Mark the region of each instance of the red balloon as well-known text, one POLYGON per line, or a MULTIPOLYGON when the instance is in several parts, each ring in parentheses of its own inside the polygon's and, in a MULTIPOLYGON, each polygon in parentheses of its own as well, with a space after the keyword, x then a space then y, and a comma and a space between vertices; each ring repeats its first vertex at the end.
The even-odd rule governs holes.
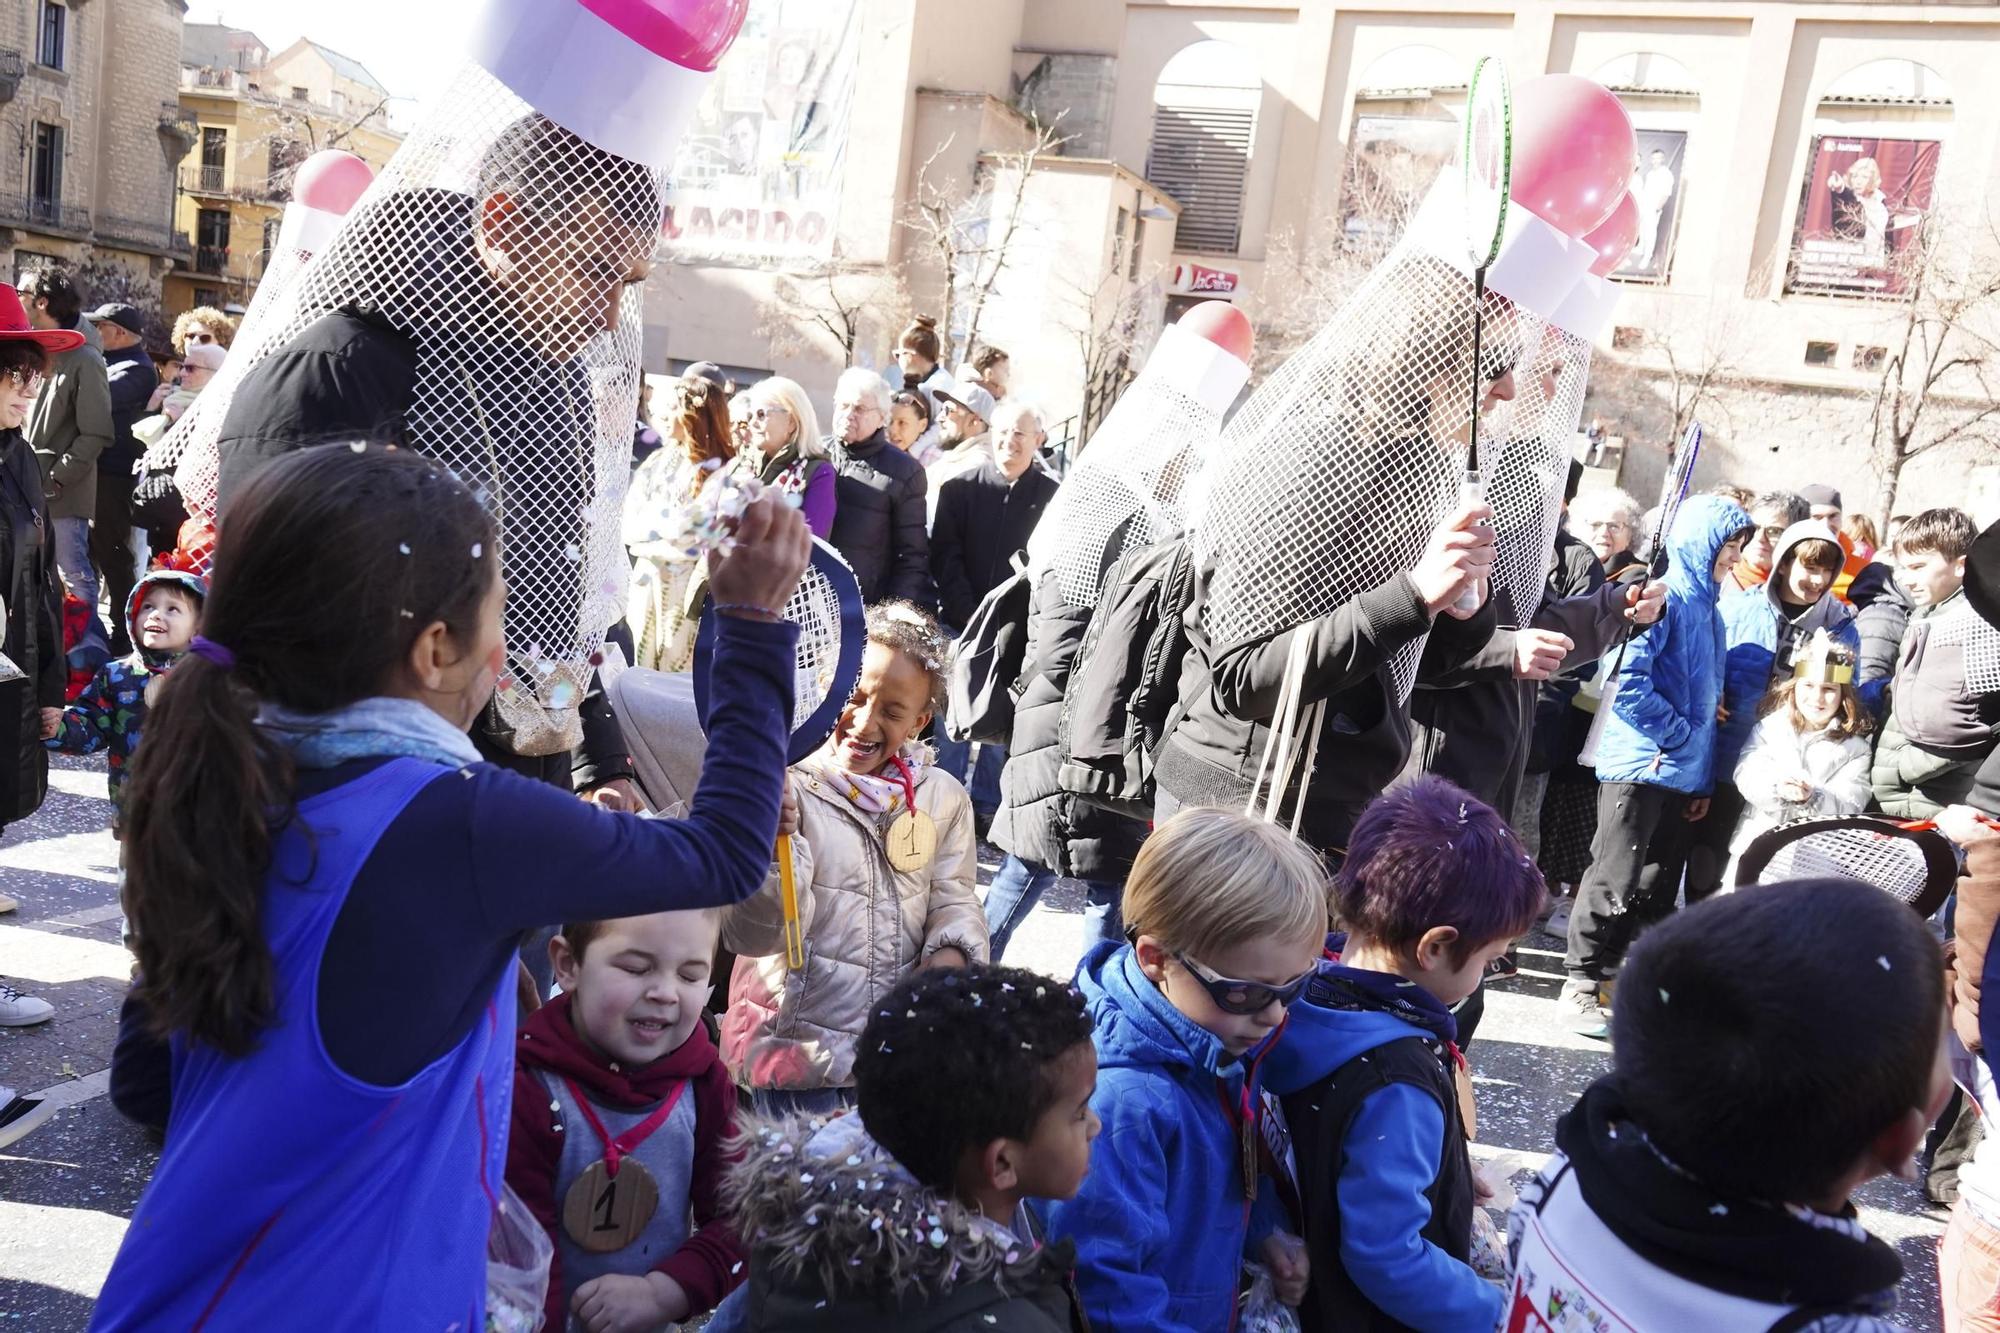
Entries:
POLYGON ((1582 239, 1598 253, 1590 267, 1591 274, 1608 278, 1638 241, 1640 221, 1639 208, 1628 190, 1620 198, 1610 217, 1596 229, 1582 239))
POLYGON ((1629 117, 1615 96, 1601 84, 1579 75, 1560 73, 1528 78, 1514 88, 1511 199, 1572 237, 1584 238, 1606 221, 1627 189, 1636 158, 1636 139, 1629 117))
POLYGON ((318 152, 305 159, 294 172, 293 195, 302 205, 322 211, 345 215, 373 181, 374 171, 366 162, 354 154, 340 150, 331 149, 318 152))
POLYGON ((1253 330, 1248 317, 1230 302, 1222 300, 1205 300, 1193 306, 1176 322, 1178 326, 1205 339, 1248 365, 1253 359, 1253 330))

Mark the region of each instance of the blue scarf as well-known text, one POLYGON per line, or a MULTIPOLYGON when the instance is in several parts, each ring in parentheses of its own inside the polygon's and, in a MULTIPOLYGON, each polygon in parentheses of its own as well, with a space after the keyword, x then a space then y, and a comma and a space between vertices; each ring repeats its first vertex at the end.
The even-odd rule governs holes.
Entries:
POLYGON ((379 757, 413 757, 456 768, 480 762, 480 754, 467 735, 426 706, 414 700, 372 696, 326 713, 300 712, 266 701, 255 720, 268 737, 289 749, 298 768, 327 769, 356 759, 379 757))
POLYGON ((1347 1011, 1384 1011, 1433 1035, 1438 1040, 1456 1048, 1456 1021, 1452 1011, 1423 987, 1400 976, 1346 966, 1338 961, 1348 939, 1344 933, 1329 934, 1326 942, 1327 960, 1321 962, 1305 993, 1305 1000, 1324 1009, 1347 1011))

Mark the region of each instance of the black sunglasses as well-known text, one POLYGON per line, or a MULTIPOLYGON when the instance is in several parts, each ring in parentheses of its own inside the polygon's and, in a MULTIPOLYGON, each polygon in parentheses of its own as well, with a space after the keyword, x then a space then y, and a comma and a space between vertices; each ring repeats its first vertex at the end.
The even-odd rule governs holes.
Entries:
POLYGON ((1288 1008, 1296 1002, 1315 973, 1317 968, 1311 968, 1290 981, 1277 986, 1264 983, 1222 977, 1183 954, 1176 953, 1172 956, 1201 984, 1217 1007, 1230 1014, 1244 1016, 1257 1014, 1274 1003, 1288 1008))

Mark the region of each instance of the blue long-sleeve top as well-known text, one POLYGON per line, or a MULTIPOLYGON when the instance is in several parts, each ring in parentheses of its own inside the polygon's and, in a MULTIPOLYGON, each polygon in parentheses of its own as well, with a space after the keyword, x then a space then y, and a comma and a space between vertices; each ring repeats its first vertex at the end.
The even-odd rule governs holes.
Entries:
MULTIPOLYGON (((791 710, 796 627, 722 616, 713 668, 718 688, 701 779, 685 820, 653 820, 604 811, 563 790, 484 763, 426 786, 390 825, 354 881, 328 941, 320 975, 317 1005, 322 1038, 336 1065, 354 1078, 384 1087, 404 1082, 457 1045, 484 1013, 494 979, 510 964, 524 932, 544 925, 732 904, 761 888, 774 846, 791 710)), ((168 1048, 144 1031, 148 1015, 126 1005, 112 1071, 115 1101, 136 1120, 165 1122, 168 1048)), ((351 782, 386 761, 365 759, 298 775, 300 801, 351 782)))

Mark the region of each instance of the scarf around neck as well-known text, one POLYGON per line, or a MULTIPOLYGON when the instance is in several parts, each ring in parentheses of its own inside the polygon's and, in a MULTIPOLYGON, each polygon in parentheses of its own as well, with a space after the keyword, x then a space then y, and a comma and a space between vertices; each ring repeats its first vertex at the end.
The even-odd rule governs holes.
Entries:
POLYGON ((270 738, 290 750, 297 767, 324 770, 359 758, 406 757, 422 759, 449 767, 464 767, 482 759, 467 733, 456 728, 431 709, 414 700, 372 696, 326 713, 301 712, 267 701, 262 704, 255 722, 270 738))
POLYGON ((1426 1032, 1455 1050, 1457 1021, 1451 1010, 1423 987, 1401 976, 1348 966, 1339 961, 1348 937, 1342 932, 1327 936, 1325 957, 1307 988, 1306 999, 1319 1007, 1332 1010, 1385 1012, 1426 1032))
POLYGON ((821 750, 811 762, 815 772, 832 784, 841 795, 863 812, 878 815, 899 813, 905 806, 907 794, 915 791, 932 760, 928 748, 920 741, 907 742, 877 774, 859 774, 840 766, 831 745, 821 750))
POLYGON ((1616 1236, 1649 1262, 1703 1286, 1748 1299, 1784 1304, 1878 1309, 1902 1277, 1902 1263, 1895 1250, 1863 1229, 1851 1206, 1840 1216, 1821 1214, 1803 1206, 1767 1203, 1710 1187, 1670 1161, 1634 1119, 1611 1075, 1595 1081, 1557 1125, 1556 1142, 1572 1166, 1586 1203, 1616 1236))

